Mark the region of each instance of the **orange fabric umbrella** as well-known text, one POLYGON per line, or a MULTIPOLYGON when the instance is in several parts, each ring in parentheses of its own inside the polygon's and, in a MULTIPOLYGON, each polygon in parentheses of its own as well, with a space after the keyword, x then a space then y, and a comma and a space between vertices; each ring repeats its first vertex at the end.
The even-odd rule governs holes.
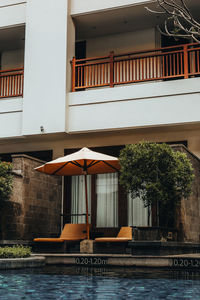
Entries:
POLYGON ((87 148, 82 148, 82 149, 72 154, 56 159, 34 169, 38 170, 37 171, 51 175, 58 175, 62 176, 71 175, 85 175, 85 179, 86 209, 86 217, 87 235, 88 240, 89 238, 89 233, 88 210, 87 186, 87 174, 95 174, 112 173, 117 172, 120 168, 120 166, 118 158, 111 156, 92 151, 87 148))

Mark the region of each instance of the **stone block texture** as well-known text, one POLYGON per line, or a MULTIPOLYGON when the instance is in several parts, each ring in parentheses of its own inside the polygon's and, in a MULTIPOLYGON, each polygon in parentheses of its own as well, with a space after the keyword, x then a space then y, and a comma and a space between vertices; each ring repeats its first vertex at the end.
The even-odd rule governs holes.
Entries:
POLYGON ((200 243, 200 159, 188 150, 185 146, 179 145, 173 147, 174 150, 184 152, 190 160, 192 164, 194 171, 195 178, 193 183, 192 192, 191 196, 187 199, 182 199, 180 207, 177 208, 176 224, 178 231, 178 235, 179 241, 188 242, 195 242, 200 243))
POLYGON ((31 240, 36 237, 56 237, 60 235, 60 230, 61 226, 60 222, 62 190, 61 177, 47 175, 33 170, 44 162, 26 155, 13 155, 12 159, 14 176, 13 179, 13 192, 9 201, 5 202, 1 210, 0 216, 1 218, 0 224, 1 222, 0 240, 31 240))

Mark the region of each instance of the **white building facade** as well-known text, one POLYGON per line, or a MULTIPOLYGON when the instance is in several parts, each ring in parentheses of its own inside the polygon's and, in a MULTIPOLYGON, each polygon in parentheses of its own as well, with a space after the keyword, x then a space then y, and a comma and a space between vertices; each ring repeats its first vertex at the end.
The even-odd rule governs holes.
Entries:
MULTIPOLYGON (((0 0, 0 54, 1 70, 0 103, 0 157, 14 153, 39 153, 51 151, 52 158, 56 158, 76 149, 85 147, 101 149, 114 154, 124 145, 145 140, 156 142, 183 143, 200 158, 200 66, 198 46, 180 46, 165 39, 156 31, 156 25, 163 25, 163 19, 146 11, 145 6, 152 7, 152 0, 49 0, 0 0)), ((190 7, 194 14, 200 9, 199 0, 194 0, 190 2, 190 7)), ((116 226, 120 223, 116 218, 110 226, 116 226)), ((102 224, 102 220, 96 216, 96 223, 102 224)), ((114 190, 115 178, 109 178, 109 182, 113 181, 114 190)), ((143 215, 145 221, 142 225, 146 225, 147 221, 143 215)))

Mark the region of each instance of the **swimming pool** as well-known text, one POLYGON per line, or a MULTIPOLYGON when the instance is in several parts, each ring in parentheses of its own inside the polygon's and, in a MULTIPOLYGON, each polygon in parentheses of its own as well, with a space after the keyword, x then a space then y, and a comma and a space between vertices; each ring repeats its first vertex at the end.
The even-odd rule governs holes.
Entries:
POLYGON ((130 299, 144 300, 168 299, 185 299, 200 300, 200 273, 189 271, 182 273, 177 271, 171 272, 152 270, 141 270, 123 269, 81 268, 58 266, 54 267, 46 267, 41 269, 27 270, 0 271, 0 300, 30 299, 68 299, 91 300, 130 299))

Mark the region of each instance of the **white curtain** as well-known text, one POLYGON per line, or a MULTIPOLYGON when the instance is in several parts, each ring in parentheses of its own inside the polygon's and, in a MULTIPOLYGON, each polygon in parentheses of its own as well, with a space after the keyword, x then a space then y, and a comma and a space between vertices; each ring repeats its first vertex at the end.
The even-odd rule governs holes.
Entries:
MULTIPOLYGON (((133 199, 132 200, 130 193, 128 196, 128 225, 131 226, 148 226, 148 211, 148 207, 144 207, 143 201, 138 197, 133 199)), ((151 225, 151 217, 150 219, 150 223, 149 225, 151 225)))
POLYGON ((118 174, 116 173, 113 173, 109 174, 101 174, 97 175, 96 189, 97 191, 97 215, 96 226, 99 227, 117 227, 118 225, 118 174))
MULTIPOLYGON (((80 175, 82 176, 72 176, 71 189, 71 214, 85 214, 86 212, 85 183, 84 175, 80 175)), ((88 202, 88 211, 90 215, 91 213, 91 176, 87 174, 87 182, 88 202)), ((84 216, 72 216, 71 218, 71 222, 74 223, 85 223, 86 221, 86 217, 84 216)), ((89 216, 89 224, 91 221, 91 216, 89 216)))

